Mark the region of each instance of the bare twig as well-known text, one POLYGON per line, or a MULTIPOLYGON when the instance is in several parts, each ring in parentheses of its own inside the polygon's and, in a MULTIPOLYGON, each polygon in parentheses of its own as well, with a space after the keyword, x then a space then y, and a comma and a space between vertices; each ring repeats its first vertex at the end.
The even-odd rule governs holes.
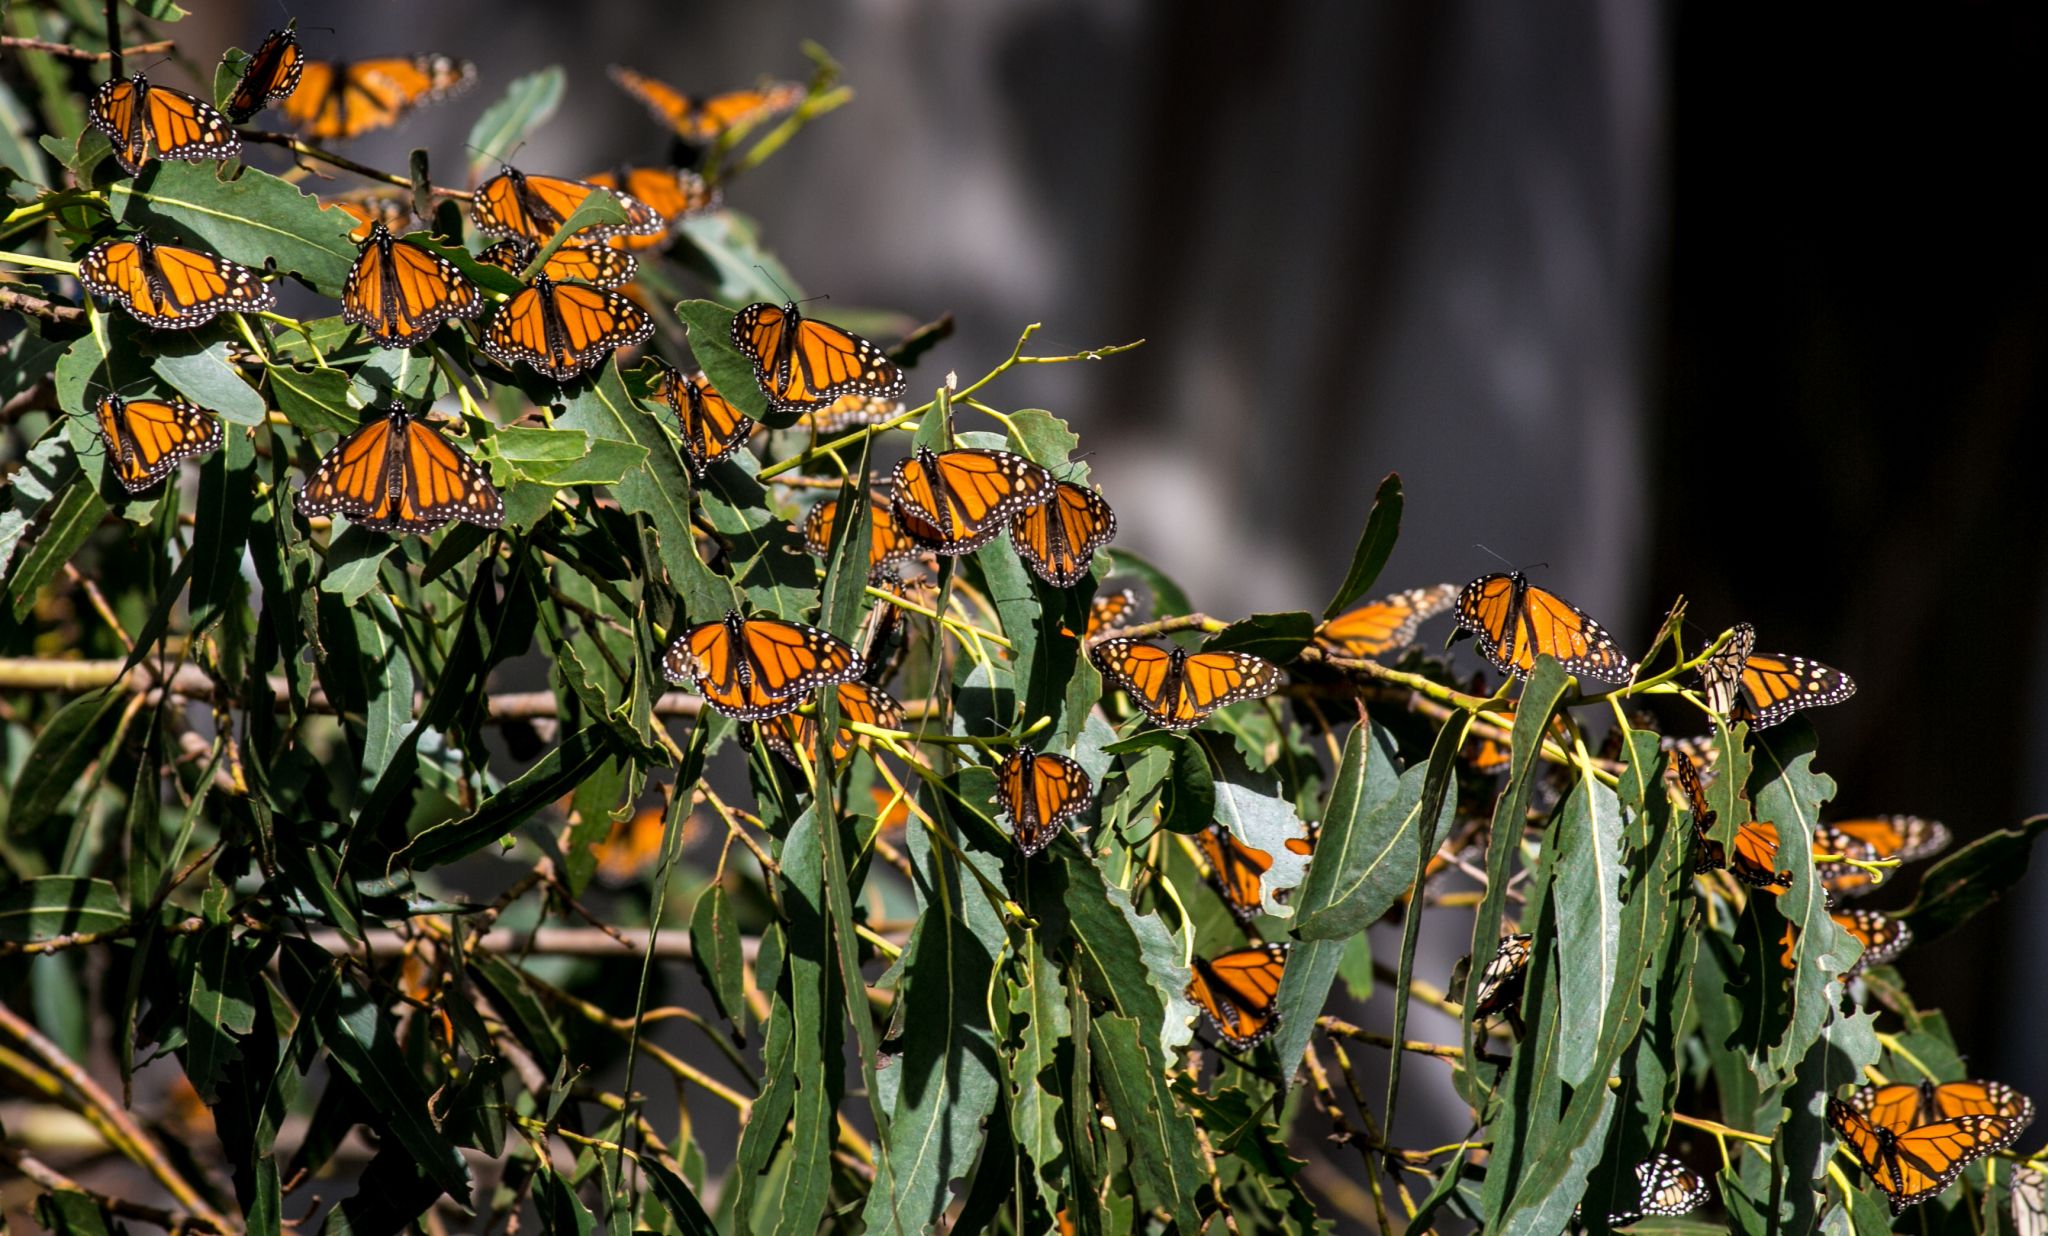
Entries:
POLYGON ((181 1211, 163 1209, 109 1195, 101 1195, 34 1158, 19 1146, 0 1143, 0 1155, 26 1178, 46 1189, 73 1191, 91 1195, 111 1213, 153 1224, 175 1235, 207 1228, 194 1216, 181 1211))
POLYGON ((9 310, 37 317, 56 323, 73 323, 86 321, 87 313, 82 307, 60 304, 0 287, 0 309, 9 310))
MULTIPOLYGON (((117 48, 102 52, 94 52, 71 45, 29 37, 0 36, 0 48, 40 52, 62 58, 88 62, 105 62, 119 60, 123 53, 117 48)), ((177 45, 172 39, 135 45, 126 49, 127 53, 140 55, 171 51, 177 45)), ((120 64, 112 65, 114 76, 124 75, 120 64)))

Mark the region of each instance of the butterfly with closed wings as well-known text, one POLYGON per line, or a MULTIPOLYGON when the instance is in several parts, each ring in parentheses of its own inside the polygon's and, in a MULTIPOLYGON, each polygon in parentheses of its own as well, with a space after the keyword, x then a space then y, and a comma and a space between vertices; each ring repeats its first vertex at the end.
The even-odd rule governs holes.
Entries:
MULTIPOLYGON (((245 123, 273 102, 289 99, 301 83, 306 61, 291 28, 271 31, 253 53, 246 53, 241 74, 225 105, 226 114, 235 124, 245 123)), ((223 63, 227 63, 229 56, 224 54, 223 63)))

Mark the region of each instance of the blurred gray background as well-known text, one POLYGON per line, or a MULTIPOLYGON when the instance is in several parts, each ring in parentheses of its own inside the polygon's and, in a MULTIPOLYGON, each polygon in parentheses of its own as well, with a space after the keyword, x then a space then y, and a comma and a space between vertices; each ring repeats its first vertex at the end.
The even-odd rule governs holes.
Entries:
MULTIPOLYGON (((842 62, 857 97, 728 194, 813 293, 960 323, 915 377, 983 373, 1034 320, 1042 353, 1146 337, 1146 348, 1108 363, 1025 370, 994 392, 999 406, 1046 406, 1073 422, 1120 517, 1120 543, 1156 559, 1212 614, 1320 607, 1339 581, 1379 477, 1398 469, 1409 494, 1404 535, 1384 582, 1401 587, 1499 569, 1481 542, 1594 613, 1638 650, 1677 594, 1689 597, 1696 638, 1746 618, 1766 649, 1810 653, 1856 674, 1857 698, 1813 717, 1843 814, 1905 810, 1940 817, 1967 839, 2048 807, 2048 671, 2041 473, 2048 304, 2036 193, 2044 11, 2017 4, 1971 3, 1894 12, 1608 2, 1243 5, 1032 0, 947 6, 901 0, 824 4, 303 2, 290 6, 315 57, 446 50, 479 63, 478 89, 348 151, 383 167, 423 144, 452 179, 470 122, 514 76, 557 61, 570 71, 569 102, 519 156, 526 168, 572 175, 664 153, 665 140, 603 73, 616 60, 694 91, 805 73, 798 42, 816 38, 842 62)), ((1972 929, 1913 949, 1901 965, 1922 1003, 1943 1006, 1978 1067, 2048 1099, 2048 1065, 2033 1048, 2048 912, 2048 875, 1972 929)), ((249 45, 286 16, 276 3, 197 1, 192 46, 249 45)))

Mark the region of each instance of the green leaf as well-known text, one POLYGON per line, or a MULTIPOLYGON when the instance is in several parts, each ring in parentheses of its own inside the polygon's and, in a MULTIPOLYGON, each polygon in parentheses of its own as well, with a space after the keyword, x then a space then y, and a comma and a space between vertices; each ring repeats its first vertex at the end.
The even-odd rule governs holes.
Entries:
POLYGON ((16 883, 0 893, 0 941, 19 944, 43 941, 77 933, 109 931, 127 926, 129 915, 114 885, 105 880, 74 876, 45 876, 16 883))
POLYGON ((1398 536, 1404 500, 1399 473, 1390 473, 1380 484, 1345 579, 1323 614, 1325 620, 1335 617, 1362 597, 1372 588, 1391 553, 1398 536))
MULTIPOLYGON (((996 961, 1009 945, 1001 917, 955 851, 935 845, 925 829, 911 829, 905 841, 920 912, 902 967, 899 1053, 890 1072, 886 1178, 879 1173, 862 1216, 869 1232, 917 1236, 933 1229, 953 1197, 951 1182, 968 1176, 983 1142, 983 1125, 1002 1092, 997 1034, 990 1022, 989 992, 996 961)), ((983 850, 966 855, 986 880, 999 881, 1003 862, 994 854, 983 850)))
POLYGON ((1181 1233, 1201 1232, 1196 1198, 1209 1182, 1194 1123, 1176 1099, 1164 1073, 1156 1067, 1146 1045, 1144 1025, 1127 1017, 1102 1015, 1091 1021, 1089 1039, 1096 1074, 1120 1134, 1129 1139, 1132 1173, 1141 1206, 1166 1210, 1181 1233))
MULTIPOLYGON (((1358 808, 1364 817, 1351 827, 1346 849, 1333 849, 1334 837, 1319 837, 1318 852, 1327 855, 1311 867, 1312 884, 1301 896, 1302 917, 1293 934, 1302 940, 1342 940, 1376 923, 1406 892, 1414 880, 1429 766, 1420 762, 1401 773, 1390 795, 1358 808)), ((1366 774, 1375 778, 1371 790, 1378 790, 1377 778, 1386 774, 1375 768, 1366 774)), ((1440 831, 1441 821, 1432 824, 1431 831, 1440 831)))
POLYGON ((222 180, 212 164, 158 160, 136 179, 114 181, 106 187, 114 219, 130 226, 153 228, 159 241, 183 235, 226 258, 259 270, 274 261, 277 269, 299 276, 324 296, 337 297, 359 247, 347 237, 355 221, 340 211, 324 211, 316 199, 275 176, 244 166, 233 180, 222 180))
POLYGON ((219 414, 223 420, 237 425, 254 426, 264 422, 268 410, 262 397, 228 360, 229 344, 223 339, 200 347, 196 339, 182 337, 158 346, 162 349, 152 363, 153 370, 173 388, 197 405, 219 414))
POLYGON ((1313 638, 1316 623, 1305 611, 1258 614, 1231 624, 1222 631, 1206 639, 1202 645, 1203 651, 1229 651, 1250 653, 1279 665, 1292 661, 1313 638))
POLYGON ((16 623, 27 619, 40 593, 100 525, 109 508, 83 476, 74 474, 52 501, 45 506, 42 532, 28 549, 17 558, 7 584, 16 623))
POLYGON ((122 692, 109 689, 84 694, 66 704, 49 720, 35 740, 7 799, 6 832, 11 838, 26 838, 37 832, 83 780, 88 766, 99 754, 108 730, 128 697, 122 692))
POLYGON ((1834 999, 1834 980, 1851 965, 1857 951, 1856 943, 1831 920, 1827 895, 1817 879, 1810 853, 1823 804, 1836 795, 1833 780, 1813 770, 1814 731, 1801 719, 1769 730, 1752 741, 1756 770, 1750 786, 1758 817, 1775 823, 1779 836, 1778 863, 1793 872, 1793 886, 1773 899, 1773 909, 1798 928, 1790 1019, 1780 1039, 1769 1047, 1765 1065, 1780 1083, 1789 1081, 1831 1014, 1834 999))
POLYGON ((1153 617, 1158 618, 1193 613, 1193 608, 1186 595, 1176 583, 1149 560, 1129 550, 1111 545, 1100 551, 1110 562, 1110 575, 1135 577, 1143 582, 1151 596, 1153 617))
POLYGON ((2048 815, 2031 817, 2014 828, 2000 830, 1975 840, 1931 866, 1923 876, 1913 902, 1898 915, 1905 920, 1916 945, 1923 945, 1944 935, 1994 903, 2026 873, 2034 841, 2048 826, 2048 815))
POLYGON ((399 549, 400 541, 391 535, 351 526, 330 543, 320 583, 320 591, 338 594, 344 605, 353 606, 378 585, 384 561, 399 549))
POLYGON ((463 857, 501 838, 546 805, 572 790, 614 749, 608 728, 598 723, 565 737, 561 744, 503 788, 483 800, 472 814, 428 827, 415 836, 400 855, 416 870, 424 870, 463 857))
POLYGON ((249 977, 242 967, 246 961, 246 951, 237 948, 232 927, 224 923, 206 928, 191 951, 192 965, 188 981, 185 1022, 187 1075, 195 1090, 210 1105, 217 1101, 222 1074, 241 1054, 238 1040, 252 1031, 255 1019, 249 977))
POLYGON ((1168 831, 1188 835, 1204 831, 1214 822, 1217 808, 1217 791, 1206 754, 1192 735, 1175 734, 1176 741, 1171 745, 1172 767, 1165 784, 1161 802, 1160 826, 1168 831))
MULTIPOLYGON (((253 511, 253 497, 258 487, 254 446, 246 433, 229 432, 224 448, 202 460, 192 550, 187 557, 191 565, 190 628, 194 633, 206 630, 226 614, 228 606, 234 602, 234 586, 241 582, 241 565, 248 539, 253 511)), ((147 645, 138 638, 137 653, 147 645)))
POLYGON ((291 365, 275 364, 266 370, 272 396, 280 412, 302 433, 309 435, 322 432, 347 433, 357 427, 363 401, 357 397, 350 375, 339 369, 302 369, 291 365))
POLYGON ((566 75, 560 66, 551 65, 511 81, 501 98, 484 111, 471 128, 466 144, 470 152, 469 173, 471 183, 477 182, 493 162, 505 160, 556 112, 565 91, 566 75))
POLYGON ((743 1040, 746 1017, 744 963, 739 925, 734 919, 732 906, 723 886, 714 883, 699 897, 693 912, 690 928, 693 961, 719 1010, 743 1040))
POLYGON ((1262 907, 1267 915, 1294 917, 1294 907, 1280 902, 1276 895, 1298 887, 1307 872, 1310 857, 1295 847, 1306 840, 1308 831, 1276 772, 1251 768, 1235 746, 1204 735, 1198 739, 1214 769, 1215 822, 1240 840, 1269 854, 1272 862, 1261 875, 1262 907))
POLYGON ((638 1160, 638 1169, 647 1175, 655 1198, 683 1236, 718 1236, 717 1229, 686 1181, 650 1156, 644 1156, 638 1160))
POLYGON ((1039 1196, 1050 1214, 1064 1207, 1060 1175, 1065 1149, 1060 1130, 1062 1109, 1068 1102, 1064 1078, 1058 1066, 1060 1047, 1073 1029, 1066 1005, 1067 995, 1057 971, 1039 947, 1036 933, 1026 935, 1020 982, 1013 989, 1010 1006, 1018 1044, 1010 1069, 1010 1117, 1018 1145, 1032 1163, 1039 1196))
POLYGON ((1558 1065, 1563 1081, 1575 1088, 1587 1083, 1610 1000, 1635 999, 1618 978, 1622 883, 1622 824, 1620 804, 1615 792, 1591 777, 1581 777, 1555 815, 1559 849, 1555 896, 1557 910, 1560 999, 1572 1012, 1561 1038, 1558 1065))
MULTIPOLYGON (((1372 863, 1392 864, 1387 871, 1413 870, 1413 854, 1406 854, 1406 869, 1399 867, 1403 856, 1396 842, 1396 825, 1381 805, 1401 797, 1402 789, 1392 745, 1382 730, 1360 723, 1348 734, 1333 780, 1317 843, 1318 861, 1312 862, 1292 902, 1300 920, 1297 935, 1344 900, 1346 887, 1363 887, 1371 878, 1363 874, 1372 863)), ((1333 938, 1302 937, 1291 949, 1277 1001, 1281 1024, 1273 1041, 1276 1060, 1299 1061, 1348 948, 1342 935, 1333 938)), ((1351 933, 1352 939, 1363 939, 1362 929, 1351 933)))
POLYGON ((413 718, 414 680, 411 663, 403 647, 404 633, 398 613, 387 594, 373 591, 367 595, 367 602, 349 609, 356 638, 354 670, 361 675, 366 708, 364 719, 365 740, 360 772, 360 788, 367 794, 389 768, 413 718))

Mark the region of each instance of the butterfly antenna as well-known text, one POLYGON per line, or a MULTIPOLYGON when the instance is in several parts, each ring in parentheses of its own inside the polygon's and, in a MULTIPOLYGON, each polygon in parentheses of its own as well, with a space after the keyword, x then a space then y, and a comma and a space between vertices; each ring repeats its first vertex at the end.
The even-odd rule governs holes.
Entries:
MULTIPOLYGON (((781 293, 785 303, 793 304, 802 303, 764 264, 758 262, 753 264, 755 270, 760 273, 767 282, 772 285, 781 293)), ((819 296, 805 299, 821 299, 819 296)))
POLYGON ((1493 557, 1512 570, 1516 569, 1513 563, 1505 557, 1482 543, 1475 543, 1474 547, 1493 557))

